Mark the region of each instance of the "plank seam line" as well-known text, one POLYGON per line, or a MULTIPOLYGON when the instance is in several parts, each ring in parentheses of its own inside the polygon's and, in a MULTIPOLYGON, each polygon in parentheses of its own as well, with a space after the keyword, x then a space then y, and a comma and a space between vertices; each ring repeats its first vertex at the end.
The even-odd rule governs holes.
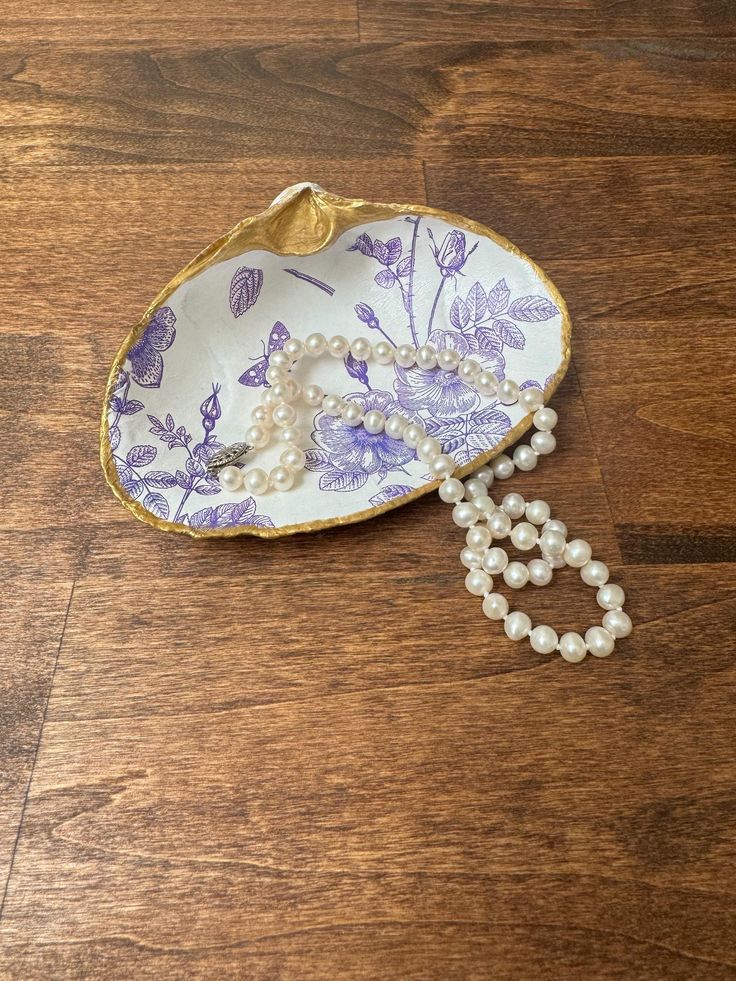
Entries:
POLYGON ((12 851, 4 889, 0 905, 0 922, 3 914, 13 871, 16 854, 21 835, 32 782, 47 717, 50 700, 67 626, 77 579, 75 578, 72 582, 69 598, 66 609, 59 642, 57 649, 51 676, 32 764, 25 791, 18 827, 12 851))

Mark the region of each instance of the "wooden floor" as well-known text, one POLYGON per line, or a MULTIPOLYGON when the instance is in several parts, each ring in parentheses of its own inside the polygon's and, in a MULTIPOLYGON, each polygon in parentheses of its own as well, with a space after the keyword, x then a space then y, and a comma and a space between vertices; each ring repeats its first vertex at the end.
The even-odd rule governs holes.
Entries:
MULTIPOLYGON (((736 6, 728 0, 502 2, 415 0, 182 0, 170 5, 148 0, 6 0, 0 13, 0 550, 3 575, 0 689, 0 977, 4 978, 464 979, 736 978, 736 236, 736 6), (348 196, 427 203, 475 217, 508 236, 546 268, 567 298, 574 321, 574 362, 558 396, 560 453, 509 487, 548 500, 615 570, 638 628, 615 657, 572 667, 513 645, 481 617, 462 587, 456 531, 438 500, 426 499, 363 525, 282 541, 193 542, 135 523, 105 487, 96 453, 98 416, 108 366, 123 336, 161 286, 204 245, 294 181, 309 179, 348 196)), ((561 616, 556 585, 527 599, 562 628, 581 627, 596 611, 581 583, 561 616)))

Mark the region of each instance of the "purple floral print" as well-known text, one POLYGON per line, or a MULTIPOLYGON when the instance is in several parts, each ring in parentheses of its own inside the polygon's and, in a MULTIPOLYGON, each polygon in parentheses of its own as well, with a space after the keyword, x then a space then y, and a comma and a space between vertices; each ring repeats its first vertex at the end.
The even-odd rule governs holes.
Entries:
POLYGON ((155 313, 138 341, 131 347, 128 356, 131 367, 130 373, 134 381, 143 388, 159 388, 163 377, 164 364, 161 352, 168 350, 174 342, 176 334, 175 326, 176 317, 170 307, 162 307, 155 313))

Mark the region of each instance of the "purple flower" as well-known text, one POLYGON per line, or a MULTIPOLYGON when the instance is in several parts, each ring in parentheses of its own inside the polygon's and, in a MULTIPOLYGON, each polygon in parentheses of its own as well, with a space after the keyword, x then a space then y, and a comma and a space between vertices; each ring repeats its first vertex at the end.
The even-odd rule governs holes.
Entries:
POLYGON ((354 308, 357 316, 359 320, 370 328, 375 329, 379 328, 379 321, 373 309, 366 303, 359 302, 354 308))
POLYGON ((468 258, 477 247, 477 243, 466 253, 466 238, 464 233, 455 228, 446 234, 441 245, 437 247, 431 229, 427 229, 432 243, 432 248, 436 262, 441 271, 443 277, 455 276, 464 266, 468 258))
POLYGON ((435 329, 430 334, 428 340, 439 351, 449 349, 454 349, 460 354, 461 358, 473 358, 483 365, 484 369, 492 371, 500 379, 505 378, 505 362, 500 345, 489 343, 485 337, 480 337, 479 332, 473 333, 465 333, 435 329))
POLYGON ((210 433, 215 428, 216 422, 221 417, 221 407, 217 396, 221 388, 220 384, 213 384, 212 389, 212 393, 200 406, 200 411, 203 420, 202 424, 205 432, 210 433))
MULTIPOLYGON (((384 433, 369 435, 362 426, 349 427, 340 418, 322 414, 318 417, 316 429, 312 435, 315 442, 326 450, 333 466, 346 473, 386 474, 390 470, 408 464, 414 457, 414 452, 400 440, 395 440, 384 433)), ((373 390, 366 393, 357 393, 345 397, 360 404, 364 412, 375 408, 387 415, 398 412, 402 409, 389 392, 373 390)))
POLYGON ((161 353, 171 347, 176 335, 175 325, 176 317, 170 307, 161 307, 150 321, 139 340, 131 348, 128 355, 131 366, 131 376, 139 386, 149 388, 159 388, 162 380, 164 365, 161 353))
POLYGON ((415 367, 408 369, 397 366, 395 386, 398 400, 402 407, 412 413, 427 412, 430 417, 451 418, 467 413, 477 406, 480 400, 478 394, 461 380, 455 372, 448 372, 437 369, 426 370, 415 367))

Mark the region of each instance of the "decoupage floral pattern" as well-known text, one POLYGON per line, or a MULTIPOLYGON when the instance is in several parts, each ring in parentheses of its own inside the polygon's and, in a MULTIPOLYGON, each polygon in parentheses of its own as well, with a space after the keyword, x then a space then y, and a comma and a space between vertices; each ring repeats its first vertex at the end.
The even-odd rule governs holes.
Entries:
MULTIPOLYGON (((391 343, 432 344, 439 350, 453 348, 504 378, 510 361, 526 355, 550 328, 559 337, 560 311, 544 289, 528 289, 534 281, 519 258, 496 249, 496 262, 489 260, 489 241, 433 218, 413 215, 377 222, 346 234, 317 256, 294 257, 288 267, 276 256, 247 254, 223 265, 210 304, 218 312, 220 332, 214 340, 204 322, 194 326, 186 317, 186 294, 173 294, 154 316, 130 350, 107 401, 109 447, 123 492, 153 515, 196 530, 293 524, 279 494, 258 499, 225 493, 206 471, 207 460, 220 447, 241 437, 248 423, 244 410, 236 410, 243 421, 234 429, 235 403, 245 397, 251 409, 267 387, 265 376, 269 353, 282 347, 289 336, 303 338, 314 329, 391 343), (319 323, 309 314, 319 304, 319 323)), ((516 422, 508 407, 484 400, 455 373, 396 366, 386 368, 348 356, 331 368, 334 382, 322 386, 359 402, 365 411, 399 412, 422 424, 461 465, 498 445, 516 422)), ((431 478, 403 442, 346 425, 339 419, 315 411, 300 423, 306 437, 307 469, 300 479, 310 495, 323 495, 321 507, 337 514, 368 510, 407 495, 431 478)), ((513 378, 544 388, 562 357, 552 348, 539 378, 514 369, 513 378)))

